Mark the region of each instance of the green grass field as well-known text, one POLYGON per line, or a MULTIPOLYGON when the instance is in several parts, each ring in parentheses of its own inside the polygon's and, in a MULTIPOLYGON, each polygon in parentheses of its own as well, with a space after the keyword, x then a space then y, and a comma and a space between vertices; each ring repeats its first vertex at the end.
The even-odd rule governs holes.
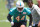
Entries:
MULTIPOLYGON (((11 26, 10 22, 7 22, 7 16, 9 11, 8 10, 5 5, 5 0, 0 0, 0 27, 11 27, 11 26)), ((36 0, 33 0, 34 3, 37 4, 36 0)), ((28 16, 27 19, 29 19, 28 16)), ((28 26, 28 21, 27 24, 28 26)))

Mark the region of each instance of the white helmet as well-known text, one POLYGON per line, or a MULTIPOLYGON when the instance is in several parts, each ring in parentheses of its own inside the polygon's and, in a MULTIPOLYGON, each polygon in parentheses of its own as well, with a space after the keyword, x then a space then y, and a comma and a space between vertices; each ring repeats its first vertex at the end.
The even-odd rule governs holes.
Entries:
POLYGON ((24 3, 21 1, 17 1, 16 6, 16 7, 20 8, 24 7, 24 3))

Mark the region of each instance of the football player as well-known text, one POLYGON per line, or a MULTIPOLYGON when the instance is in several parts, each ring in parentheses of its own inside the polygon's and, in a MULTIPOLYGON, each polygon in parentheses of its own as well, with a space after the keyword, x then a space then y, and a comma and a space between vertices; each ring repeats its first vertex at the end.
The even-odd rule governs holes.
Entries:
POLYGON ((32 19, 31 10, 30 12, 29 8, 24 8, 24 3, 21 1, 17 1, 16 6, 15 8, 11 8, 9 13, 7 17, 7 19, 11 22, 11 26, 14 27, 26 27, 26 21, 27 23, 26 19, 26 15, 27 15, 31 18, 28 19, 30 19, 29 23, 29 27, 32 25, 32 19), (13 22, 11 18, 11 17, 13 16, 13 22))
POLYGON ((14 1, 14 0, 6 0, 7 4, 6 5, 9 11, 12 7, 13 9, 14 1))
POLYGON ((33 27, 39 27, 40 25, 40 9, 37 5, 33 4, 33 1, 32 0, 28 0, 28 6, 30 7, 32 16, 33 18, 33 27))

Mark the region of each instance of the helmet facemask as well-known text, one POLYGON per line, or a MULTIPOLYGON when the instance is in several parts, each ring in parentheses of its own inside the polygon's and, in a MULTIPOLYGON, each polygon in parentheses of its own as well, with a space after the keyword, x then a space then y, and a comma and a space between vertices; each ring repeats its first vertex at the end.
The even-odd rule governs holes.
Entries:
POLYGON ((20 12, 22 12, 24 7, 24 3, 22 1, 18 1, 16 4, 17 10, 20 12))
POLYGON ((18 11, 21 12, 23 11, 23 7, 21 8, 17 8, 18 11))

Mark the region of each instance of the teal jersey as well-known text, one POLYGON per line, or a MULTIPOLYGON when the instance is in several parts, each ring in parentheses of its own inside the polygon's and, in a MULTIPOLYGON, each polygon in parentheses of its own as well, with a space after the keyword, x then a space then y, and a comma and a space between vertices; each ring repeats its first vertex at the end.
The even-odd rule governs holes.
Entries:
POLYGON ((22 12, 19 12, 16 7, 15 8, 11 8, 9 14, 13 16, 13 22, 18 22, 27 20, 26 19, 26 15, 30 15, 31 14, 31 10, 30 12, 29 8, 24 8, 22 12))

